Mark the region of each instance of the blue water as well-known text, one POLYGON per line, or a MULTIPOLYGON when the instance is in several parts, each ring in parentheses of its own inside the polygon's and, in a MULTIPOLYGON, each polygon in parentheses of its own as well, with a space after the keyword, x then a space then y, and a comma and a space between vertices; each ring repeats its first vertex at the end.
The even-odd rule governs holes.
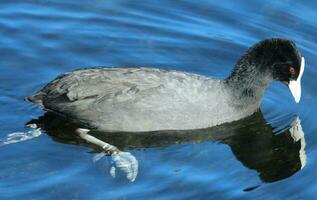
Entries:
MULTIPOLYGON (((31 140, 0 146, 0 199, 312 199, 316 197, 317 135, 316 115, 317 105, 316 81, 317 46, 316 1, 309 0, 301 1, 234 1, 130 1, 126 0, 86 1, 35 0, 22 2, 0 1, 0 138, 5 139, 10 133, 29 131, 24 125, 31 120, 43 116, 45 112, 30 103, 23 101, 24 97, 34 93, 59 74, 82 67, 107 66, 146 66, 190 72, 214 77, 223 78, 227 76, 236 62, 249 46, 264 38, 279 37, 293 39, 306 59, 306 67, 302 81, 302 100, 296 105, 288 89, 280 83, 273 83, 266 92, 261 107, 261 111, 268 125, 257 116, 233 125, 225 125, 214 132, 218 134, 217 139, 202 134, 199 138, 187 137, 187 139, 157 136, 154 140, 150 138, 122 136, 108 136, 107 142, 117 145, 120 149, 131 153, 139 162, 138 174, 134 182, 127 180, 124 174, 118 171, 114 179, 109 172, 113 163, 110 156, 104 157, 96 163, 91 160, 98 151, 91 146, 83 145, 73 138, 67 138, 68 132, 65 128, 57 134, 48 128, 43 130, 43 134, 31 140), (300 118, 306 144, 292 141, 287 128, 296 114, 300 118), (303 148, 306 159, 306 165, 300 164, 298 151, 303 148), (280 134, 272 133, 282 129, 280 134)), ((60 126, 51 125, 56 130, 60 126)), ((45 126, 50 126, 51 119, 45 126)))

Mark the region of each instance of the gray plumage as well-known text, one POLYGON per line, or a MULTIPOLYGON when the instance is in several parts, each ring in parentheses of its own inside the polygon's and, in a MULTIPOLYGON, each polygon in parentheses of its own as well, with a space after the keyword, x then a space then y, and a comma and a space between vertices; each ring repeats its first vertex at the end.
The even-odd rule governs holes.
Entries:
MULTIPOLYGON (((163 70, 148 68, 98 68, 94 69, 84 69, 65 74, 57 78, 45 87, 38 93, 28 99, 37 103, 47 110, 54 111, 67 117, 103 131, 144 131, 186 129, 193 129, 210 127, 228 121, 232 121, 241 118, 245 113, 237 113, 234 107, 227 106, 232 100, 228 94, 228 91, 220 88, 225 86, 223 81, 215 80, 202 76, 180 72, 163 70)), ((248 114, 252 114, 255 110, 251 110, 248 114)))

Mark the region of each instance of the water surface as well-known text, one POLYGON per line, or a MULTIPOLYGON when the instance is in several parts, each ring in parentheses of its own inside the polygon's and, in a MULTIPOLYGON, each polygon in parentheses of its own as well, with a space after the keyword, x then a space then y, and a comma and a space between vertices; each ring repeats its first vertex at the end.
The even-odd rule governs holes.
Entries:
POLYGON ((22 142, 0 146, 0 199, 178 199, 313 199, 317 193, 315 184, 317 159, 316 114, 317 108, 315 86, 317 49, 316 2, 311 0, 299 1, 241 1, 237 4, 233 1, 181 1, 91 1, 71 2, 55 0, 38 0, 18 2, 0 1, 0 137, 5 141, 10 133, 29 131, 23 126, 31 120, 40 118, 44 128, 42 135, 22 142), (213 77, 224 78, 229 74, 235 63, 247 48, 259 40, 272 37, 280 37, 294 40, 307 61, 302 83, 302 100, 296 105, 288 89, 280 83, 273 83, 265 93, 260 113, 241 121, 202 131, 147 136, 137 135, 102 135, 94 134, 134 156, 138 161, 138 174, 134 182, 129 181, 118 168, 114 179, 110 172, 114 163, 109 155, 93 163, 94 156, 99 152, 98 148, 84 143, 72 134, 74 126, 54 116, 44 115, 44 111, 22 99, 26 96, 34 93, 59 74, 83 67, 106 66, 146 66, 184 71, 213 77), (304 135, 297 131, 297 136, 291 127, 293 119, 299 119, 304 135))

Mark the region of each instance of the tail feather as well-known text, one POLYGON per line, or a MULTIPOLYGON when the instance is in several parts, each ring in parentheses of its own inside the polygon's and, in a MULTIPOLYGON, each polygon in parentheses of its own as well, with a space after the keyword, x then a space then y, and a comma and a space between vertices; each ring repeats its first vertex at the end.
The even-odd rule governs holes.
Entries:
POLYGON ((38 93, 34 95, 26 97, 25 100, 36 104, 42 108, 44 108, 43 99, 45 95, 46 94, 41 92, 39 93, 38 93))

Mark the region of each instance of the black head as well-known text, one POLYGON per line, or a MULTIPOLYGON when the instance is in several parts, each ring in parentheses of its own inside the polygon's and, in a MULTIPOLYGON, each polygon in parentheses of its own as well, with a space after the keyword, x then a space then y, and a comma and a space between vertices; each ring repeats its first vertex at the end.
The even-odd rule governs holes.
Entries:
POLYGON ((301 56, 295 45, 292 41, 284 39, 267 39, 258 43, 251 47, 246 55, 249 57, 249 61, 253 64, 259 67, 261 71, 265 71, 271 73, 274 80, 280 81, 289 84, 293 80, 297 80, 300 73, 301 63, 301 56))
POLYGON ((288 85, 296 102, 299 102, 301 95, 301 87, 300 83, 304 68, 304 60, 292 41, 284 39, 267 39, 257 43, 249 49, 245 55, 239 60, 231 75, 227 78, 227 82, 236 90, 241 87, 243 92, 250 90, 257 91, 261 91, 269 85, 270 81, 275 80, 280 81, 288 85), (262 87, 262 90, 258 89, 262 87))

